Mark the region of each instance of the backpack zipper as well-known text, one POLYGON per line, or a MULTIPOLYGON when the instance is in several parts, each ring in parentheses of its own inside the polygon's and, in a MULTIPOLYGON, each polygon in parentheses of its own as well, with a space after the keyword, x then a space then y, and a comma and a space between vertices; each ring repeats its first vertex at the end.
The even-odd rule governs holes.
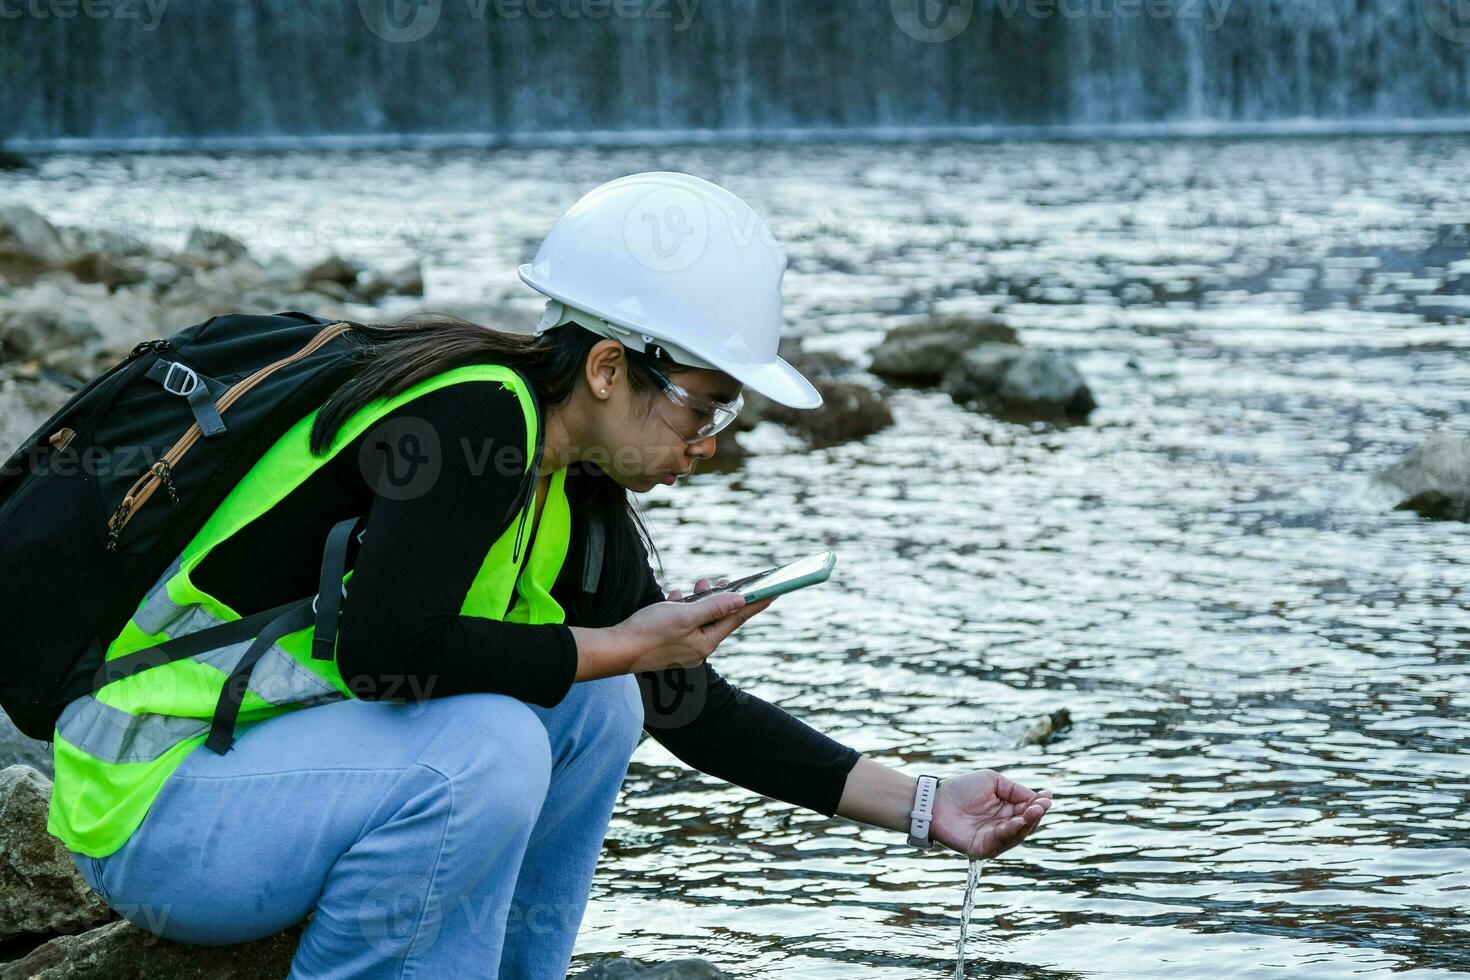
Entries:
MULTIPOLYGON (((172 472, 182 458, 202 434, 196 420, 158 461, 133 484, 109 519, 107 551, 116 551, 119 535, 131 518, 152 495, 160 484, 164 484, 173 502, 177 503, 178 497, 172 481, 172 472)), ((349 323, 337 322, 324 328, 296 353, 260 368, 225 391, 217 401, 216 407, 222 413, 264 379, 276 371, 309 355, 352 327, 349 323)))

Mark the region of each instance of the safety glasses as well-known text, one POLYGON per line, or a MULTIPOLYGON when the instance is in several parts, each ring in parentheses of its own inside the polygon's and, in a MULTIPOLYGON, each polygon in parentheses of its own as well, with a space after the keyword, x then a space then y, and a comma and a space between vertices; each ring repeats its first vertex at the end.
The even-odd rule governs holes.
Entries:
POLYGON ((744 406, 743 394, 738 394, 733 402, 720 402, 703 395, 689 391, 683 387, 674 383, 660 371, 645 363, 646 370, 662 385, 664 394, 675 404, 689 411, 698 427, 694 436, 689 436, 680 431, 686 443, 696 443, 716 434, 728 427, 744 406))

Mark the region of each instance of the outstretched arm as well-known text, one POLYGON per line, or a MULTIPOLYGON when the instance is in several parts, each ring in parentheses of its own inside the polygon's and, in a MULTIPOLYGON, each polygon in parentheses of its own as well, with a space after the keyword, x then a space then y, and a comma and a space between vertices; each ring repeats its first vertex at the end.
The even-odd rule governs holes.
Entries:
MULTIPOLYGON (((990 770, 982 770, 951 777, 941 777, 934 805, 930 839, 976 860, 991 857, 1017 845, 1036 829, 1052 801, 1050 791, 1035 792, 990 770)), ((862 755, 849 773, 837 809, 837 815, 891 830, 908 833, 917 780, 862 755)))

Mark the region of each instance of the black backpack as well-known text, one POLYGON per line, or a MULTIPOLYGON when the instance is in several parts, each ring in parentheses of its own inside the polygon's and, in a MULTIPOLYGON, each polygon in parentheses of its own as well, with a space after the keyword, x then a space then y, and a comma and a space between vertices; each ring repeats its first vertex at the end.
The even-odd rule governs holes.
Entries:
MULTIPOLYGON (((127 673, 100 675, 106 645, 122 630, 139 601, 251 465, 289 427, 320 404, 346 376, 355 346, 342 338, 351 325, 293 311, 279 315, 219 315, 164 339, 140 342, 126 358, 86 384, 11 455, 0 471, 0 638, 0 704, 22 733, 47 741, 64 705, 127 673)), ((212 629, 208 644, 194 643, 203 650, 224 640, 212 629)))
MULTIPOLYGON (((224 685, 207 747, 227 752, 252 667, 279 637, 316 623, 313 657, 333 659, 349 546, 364 518, 344 520, 330 530, 317 594, 104 662, 106 648, 136 611, 137 604, 253 464, 295 423, 325 402, 359 362, 350 324, 295 311, 271 315, 219 315, 161 340, 140 342, 127 358, 88 383, 13 453, 0 470, 0 696, 0 704, 21 732, 49 742, 60 713, 72 700, 142 670, 255 637, 224 685)), ((538 425, 535 454, 509 515, 524 508, 543 454, 543 425, 538 425)))

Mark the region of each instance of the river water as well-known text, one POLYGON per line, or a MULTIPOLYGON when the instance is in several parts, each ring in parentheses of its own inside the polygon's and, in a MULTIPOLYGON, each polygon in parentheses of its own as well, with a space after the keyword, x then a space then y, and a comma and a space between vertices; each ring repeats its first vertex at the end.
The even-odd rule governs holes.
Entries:
MULTIPOLYGON (((909 315, 998 313, 1034 345, 1067 350, 1101 403, 1090 424, 1061 431, 1006 423, 961 410, 937 392, 904 389, 890 396, 897 424, 866 440, 812 453, 771 427, 750 434, 757 454, 737 473, 708 473, 645 498, 671 586, 831 548, 840 558, 829 584, 784 598, 717 652, 717 666, 735 682, 885 763, 943 775, 993 766, 1057 798, 1037 837, 987 865, 976 892, 970 975, 1140 977, 1446 977, 1470 974, 1470 673, 1466 527, 1398 513, 1369 477, 1445 422, 1463 425, 1470 382, 1470 250, 1454 223, 1470 220, 1469 138, 1432 135, 1323 138, 340 152, 52 157, 34 175, 6 176, 11 192, 59 222, 163 234, 197 221, 236 234, 258 250, 307 254, 330 245, 374 262, 423 251, 432 302, 488 305, 524 322, 537 308, 513 274, 563 207, 596 183, 633 170, 682 169, 720 181, 753 203, 787 246, 789 328, 815 346, 861 358, 886 327, 909 315), (1032 720, 1066 706, 1074 726, 1047 747, 1014 747, 1032 720)), ((663 959, 698 954, 743 975, 800 978, 935 978, 951 974, 967 863, 959 854, 911 854, 900 835, 794 809, 695 773, 645 739, 614 820, 577 951, 663 959)))

